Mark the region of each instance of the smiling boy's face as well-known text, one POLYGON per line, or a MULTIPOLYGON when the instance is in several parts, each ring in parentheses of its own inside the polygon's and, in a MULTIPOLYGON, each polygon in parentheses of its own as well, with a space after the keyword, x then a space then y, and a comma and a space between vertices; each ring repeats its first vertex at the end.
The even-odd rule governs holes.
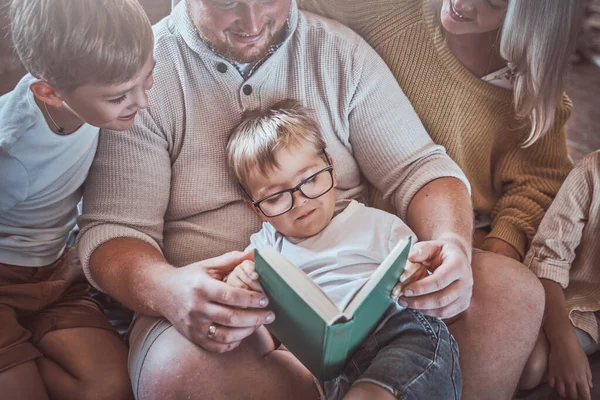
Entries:
MULTIPOLYGON (((325 156, 310 146, 302 146, 289 149, 282 149, 276 155, 276 160, 280 167, 269 172, 266 176, 257 171, 249 176, 246 186, 250 195, 256 201, 278 192, 296 187, 300 183, 328 166, 325 156)), ((303 238, 312 236, 323 230, 333 218, 335 206, 335 191, 333 188, 321 196, 314 199, 307 198, 299 191, 294 192, 293 205, 292 209, 286 213, 275 217, 267 217, 259 210, 252 206, 262 220, 270 222, 278 232, 288 237, 303 238)), ((335 187, 335 174, 329 175, 329 172, 324 172, 319 179, 327 179, 331 176, 335 187)))

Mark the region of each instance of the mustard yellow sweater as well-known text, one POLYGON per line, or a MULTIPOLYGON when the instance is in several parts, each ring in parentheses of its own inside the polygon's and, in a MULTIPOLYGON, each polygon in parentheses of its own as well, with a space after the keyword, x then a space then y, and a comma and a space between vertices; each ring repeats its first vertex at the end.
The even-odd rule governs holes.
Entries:
POLYGON ((528 136, 529 129, 515 118, 512 92, 486 83, 466 69, 453 55, 445 44, 438 22, 428 0, 299 0, 300 7, 338 20, 354 29, 370 43, 386 62, 411 102, 424 125, 435 142, 444 146, 449 154, 463 169, 471 184, 474 212, 492 217, 490 237, 499 238, 511 244, 523 257, 542 218, 572 166, 567 150, 564 125, 571 113, 572 104, 565 95, 559 108, 554 128, 531 147, 524 149, 520 146, 528 136))

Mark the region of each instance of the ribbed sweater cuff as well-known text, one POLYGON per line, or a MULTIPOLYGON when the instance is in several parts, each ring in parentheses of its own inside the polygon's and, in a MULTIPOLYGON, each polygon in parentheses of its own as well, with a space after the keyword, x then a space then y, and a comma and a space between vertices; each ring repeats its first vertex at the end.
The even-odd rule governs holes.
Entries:
POLYGON ((398 190, 402 193, 401 202, 395 202, 396 209, 400 211, 400 218, 406 221, 408 212, 409 205, 413 198, 419 190, 432 181, 442 178, 455 178, 464 183, 470 196, 471 193, 471 185, 461 169, 444 154, 435 154, 426 158, 426 161, 418 164, 415 168, 418 168, 418 173, 413 173, 408 175, 398 190))
POLYGON ((559 283, 564 290, 569 285, 569 269, 570 267, 568 263, 548 259, 542 260, 533 256, 533 252, 529 251, 523 263, 541 279, 547 279, 559 283))
POLYGON ((495 223, 493 228, 490 233, 487 237, 492 237, 500 239, 508 243, 515 248, 521 257, 522 259, 525 255, 525 250, 527 243, 527 237, 525 233, 520 230, 514 225, 508 221, 500 219, 495 223))
POLYGON ((91 284, 100 291, 104 291, 93 278, 89 269, 89 261, 92 254, 98 247, 112 239, 121 238, 133 238, 141 240, 153 246, 162 253, 162 251, 158 244, 149 236, 137 230, 119 225, 109 224, 103 224, 89 229, 79 235, 77 245, 78 254, 86 277, 91 284))

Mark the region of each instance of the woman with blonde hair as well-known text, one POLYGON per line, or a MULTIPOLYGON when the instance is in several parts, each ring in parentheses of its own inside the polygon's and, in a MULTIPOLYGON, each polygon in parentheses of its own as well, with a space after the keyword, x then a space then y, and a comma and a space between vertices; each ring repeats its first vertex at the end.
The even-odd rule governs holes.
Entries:
MULTIPOLYGON (((360 33, 387 63, 435 142, 444 146, 451 157, 461 166, 471 183, 475 222, 474 247, 522 261, 542 218, 572 166, 567 150, 564 126, 571 113, 572 104, 564 93, 569 56, 574 46, 582 2, 577 0, 299 0, 300 7, 338 20, 360 33)), ((510 381, 516 381, 527 360, 529 353, 519 355, 513 337, 489 337, 488 340, 507 341, 500 353, 507 358, 500 369, 500 361, 491 359, 482 366, 467 341, 460 341, 461 347, 461 363, 465 380, 464 398, 504 397, 503 391, 510 381)), ((524 332, 520 325, 514 327, 514 338, 534 344, 538 326, 524 332)), ((521 382, 522 386, 532 387, 541 377, 526 373, 521 382)), ((525 371, 534 372, 531 362, 525 371)), ((381 204, 381 194, 374 199, 381 204)), ((478 274, 474 271, 476 288, 478 274)))

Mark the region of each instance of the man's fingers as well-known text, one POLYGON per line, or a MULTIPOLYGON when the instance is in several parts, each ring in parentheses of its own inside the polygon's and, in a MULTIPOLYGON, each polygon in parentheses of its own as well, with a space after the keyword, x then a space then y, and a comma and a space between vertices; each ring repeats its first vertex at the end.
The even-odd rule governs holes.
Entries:
POLYGON ((429 275, 426 268, 423 264, 417 263, 408 262, 407 266, 401 276, 400 275, 399 283, 396 284, 392 291, 392 298, 396 299, 403 294, 405 288, 412 283, 425 277, 429 275))
POLYGON ((440 253, 442 249, 442 244, 438 242, 427 241, 425 242, 419 242, 415 244, 412 248, 408 258, 410 261, 416 263, 431 262, 439 258, 440 253))
POLYGON ((215 280, 211 280, 210 285, 205 286, 204 289, 207 300, 217 303, 234 307, 249 308, 265 308, 268 304, 268 299, 264 294, 234 287, 223 282, 215 280))
POLYGON ((249 251, 243 252, 236 251, 232 251, 219 256, 197 262, 195 265, 206 269, 217 269, 225 271, 230 271, 240 264, 246 260, 253 260, 253 252, 249 251))
POLYGON ((461 298, 448 305, 445 307, 436 309, 428 310, 419 310, 424 314, 429 316, 447 320, 454 317, 458 315, 467 309, 470 303, 461 298))
POLYGON ((223 353, 231 351, 238 347, 241 343, 241 341, 237 342, 229 343, 224 344, 224 343, 217 342, 207 337, 196 339, 195 343, 206 350, 213 353, 223 353))
MULTIPOLYGON (((215 333, 210 339, 218 343, 227 344, 235 343, 240 342, 247 337, 253 334, 259 326, 254 326, 242 328, 233 328, 213 323, 216 329, 215 333)), ((208 333, 208 325, 206 330, 208 333)))
POLYGON ((231 307, 227 307, 219 304, 211 303, 207 303, 204 308, 204 314, 203 318, 207 319, 216 324, 234 328, 242 328, 253 327, 271 323, 275 318, 273 312, 266 310, 242 309, 231 307))
POLYGON ((412 296, 420 296, 440 291, 447 287, 459 278, 459 275, 456 268, 448 267, 442 267, 437 269, 434 273, 417 281, 405 286, 404 292, 405 296, 411 297, 412 296))
POLYGON ((440 309, 445 307, 451 304, 461 297, 462 293, 462 287, 464 284, 460 281, 454 281, 447 287, 439 291, 425 295, 416 297, 403 297, 399 300, 406 302, 407 306, 420 311, 440 309))

